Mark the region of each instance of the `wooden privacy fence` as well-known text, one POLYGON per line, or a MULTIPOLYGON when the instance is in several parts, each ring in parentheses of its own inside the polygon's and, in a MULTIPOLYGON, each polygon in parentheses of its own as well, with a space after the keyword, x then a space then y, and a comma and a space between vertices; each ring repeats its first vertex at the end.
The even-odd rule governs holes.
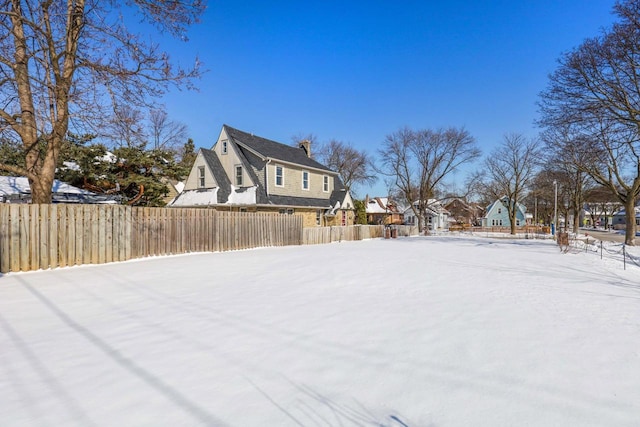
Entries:
MULTIPOLYGON (((466 226, 453 225, 449 227, 449 231, 459 231, 479 233, 501 233, 508 234, 512 231, 509 226, 488 226, 484 227, 480 226, 466 226)), ((530 225, 526 226, 516 226, 516 234, 550 234, 550 227, 546 226, 541 226, 530 225)))
MULTIPOLYGON (((304 235, 303 240, 303 244, 322 244, 340 241, 350 241, 374 238, 380 238, 384 236, 384 225, 355 225, 353 226, 319 227, 311 228, 305 228, 303 231, 304 235)), ((417 227, 405 226, 393 226, 397 231, 397 236, 409 236, 418 234, 417 227)))
POLYGON ((210 209, 184 208, 132 208, 132 252, 134 258, 160 255, 192 252, 225 251, 270 246, 302 245, 302 216, 292 215, 282 215, 274 213, 245 213, 218 211, 210 209))
POLYGON ((242 213, 224 212, 206 209, 142 208, 114 205, 70 205, 0 204, 0 272, 35 270, 85 264, 97 264, 156 255, 164 255, 203 251, 223 251, 263 246, 302 245, 302 217, 297 215, 284 215, 264 213, 242 213))

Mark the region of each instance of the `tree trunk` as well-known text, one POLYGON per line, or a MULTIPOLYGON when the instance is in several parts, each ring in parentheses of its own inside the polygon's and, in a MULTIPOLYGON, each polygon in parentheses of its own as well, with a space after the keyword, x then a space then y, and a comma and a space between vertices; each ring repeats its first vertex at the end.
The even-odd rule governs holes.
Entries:
POLYGON ((426 222, 426 216, 422 216, 422 214, 419 218, 419 223, 420 225, 419 230, 420 230, 422 234, 427 235, 431 234, 429 232, 428 226, 426 222))
POLYGON ((510 225, 510 234, 515 236, 516 232, 516 226, 517 206, 517 202, 513 201, 509 201, 510 205, 508 210, 510 225))
POLYGON ((631 246, 635 246, 636 219, 635 218, 635 200, 633 197, 629 197, 625 203, 625 219, 626 223, 625 232, 625 244, 631 246))
POLYGON ((52 197, 53 177, 50 171, 44 169, 37 172, 36 179, 29 178, 29 182, 31 190, 31 203, 36 204, 48 204, 52 203, 52 197))
POLYGON ((575 192, 572 204, 572 208, 574 216, 573 217, 573 233, 577 234, 579 233, 580 223, 580 217, 581 207, 580 198, 577 191, 575 192))

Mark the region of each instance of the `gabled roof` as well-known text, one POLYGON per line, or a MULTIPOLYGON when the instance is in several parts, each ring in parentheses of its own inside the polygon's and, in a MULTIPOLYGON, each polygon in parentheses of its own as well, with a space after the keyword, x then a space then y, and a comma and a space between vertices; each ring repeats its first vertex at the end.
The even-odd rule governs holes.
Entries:
MULTIPOLYGON (((223 125, 227 135, 231 139, 240 147, 253 151, 254 155, 262 156, 262 160, 271 159, 292 163, 333 173, 335 172, 309 157, 304 149, 283 144, 264 138, 238 130, 227 125, 223 125)), ((260 166, 254 164, 255 160, 248 153, 243 153, 249 162, 256 166, 260 166)))
POLYGON ((217 203, 226 203, 230 193, 231 183, 225 172, 223 167, 215 152, 211 150, 200 148, 204 159, 212 173, 218 185, 217 196, 217 203))
MULTIPOLYGON (((504 207, 507 208, 507 203, 508 197, 506 196, 502 196, 487 206, 485 216, 484 215, 485 218, 489 217, 492 213, 492 209, 499 203, 504 207)), ((522 203, 516 202, 516 206, 517 208, 522 214, 524 217, 526 214, 526 207, 522 203)))
POLYGON ((342 206, 347 196, 348 192, 343 184, 341 180, 337 176, 334 180, 334 189, 330 197, 330 203, 333 208, 337 205, 342 206))
POLYGON ((252 182, 259 187, 256 193, 256 204, 268 204, 269 202, 266 192, 266 190, 260 183, 260 181, 255 171, 263 169, 265 165, 265 161, 258 155, 247 149, 243 149, 243 147, 236 144, 237 150, 237 155, 245 167, 245 172, 250 175, 252 182))

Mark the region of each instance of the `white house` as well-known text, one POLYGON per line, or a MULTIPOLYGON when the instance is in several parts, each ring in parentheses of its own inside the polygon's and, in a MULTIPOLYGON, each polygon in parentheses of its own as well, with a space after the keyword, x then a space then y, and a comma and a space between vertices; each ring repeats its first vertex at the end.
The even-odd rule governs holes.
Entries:
MULTIPOLYGON (((613 229, 624 229, 626 226, 626 211, 623 209, 613 215, 613 229)), ((634 208, 635 212, 635 218, 636 226, 640 227, 640 206, 634 208)))
MULTIPOLYGON (((429 199, 427 206, 424 226, 428 228, 431 231, 448 230, 449 226, 449 213, 438 200, 433 199, 429 199)), ((418 225, 418 220, 412 208, 410 206, 404 210, 405 225, 418 225)), ((419 202, 415 201, 413 206, 417 206, 419 202)))

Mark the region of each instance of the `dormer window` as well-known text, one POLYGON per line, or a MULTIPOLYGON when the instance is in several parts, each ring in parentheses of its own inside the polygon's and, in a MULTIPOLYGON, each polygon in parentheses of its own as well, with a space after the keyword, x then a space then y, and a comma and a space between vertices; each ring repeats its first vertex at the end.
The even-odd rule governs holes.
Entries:
POLYGON ((222 143, 221 152, 223 154, 227 154, 228 152, 228 140, 224 140, 220 142, 222 143))

